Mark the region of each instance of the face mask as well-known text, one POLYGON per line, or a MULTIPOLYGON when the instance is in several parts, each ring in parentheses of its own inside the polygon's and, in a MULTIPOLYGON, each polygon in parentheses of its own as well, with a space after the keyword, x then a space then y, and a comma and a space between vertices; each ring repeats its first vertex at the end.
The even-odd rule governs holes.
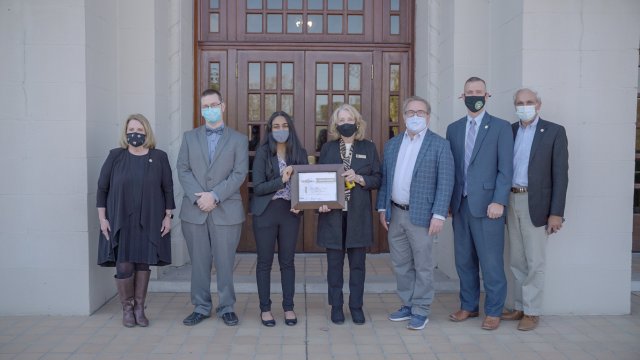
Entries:
POLYGON ((127 133, 127 143, 132 146, 134 147, 138 147, 144 144, 146 137, 146 135, 140 133, 135 132, 131 133, 127 133))
POLYGON ((426 118, 417 116, 418 115, 415 115, 411 117, 406 119, 406 126, 408 130, 412 133, 416 134, 421 132, 422 131, 427 127, 427 123, 426 118))
POLYGON ((536 113, 535 105, 526 105, 524 106, 516 106, 516 114, 521 121, 527 121, 531 120, 535 117, 536 113))
POLYGON ((275 130, 273 131, 272 132, 272 136, 276 142, 281 143, 285 143, 287 140, 289 136, 289 130, 275 130))
POLYGON ((341 124, 336 127, 338 132, 343 136, 348 138, 349 137, 353 136, 357 129, 356 125, 354 124, 341 124))
POLYGON ((465 96, 465 104, 468 109, 472 112, 478 112, 484 107, 485 103, 485 96, 465 96))
POLYGON ((205 119, 208 123, 213 124, 218 122, 223 119, 222 118, 222 111, 220 107, 216 107, 212 108, 208 107, 210 108, 205 108, 201 109, 201 114, 205 119))

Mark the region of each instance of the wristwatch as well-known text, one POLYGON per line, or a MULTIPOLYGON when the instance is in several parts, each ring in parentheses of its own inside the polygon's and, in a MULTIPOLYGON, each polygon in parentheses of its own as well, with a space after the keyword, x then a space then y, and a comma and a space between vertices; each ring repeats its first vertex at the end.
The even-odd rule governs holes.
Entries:
POLYGON ((168 214, 165 214, 165 217, 170 217, 168 218, 172 219, 174 218, 174 214, 172 213, 168 214))

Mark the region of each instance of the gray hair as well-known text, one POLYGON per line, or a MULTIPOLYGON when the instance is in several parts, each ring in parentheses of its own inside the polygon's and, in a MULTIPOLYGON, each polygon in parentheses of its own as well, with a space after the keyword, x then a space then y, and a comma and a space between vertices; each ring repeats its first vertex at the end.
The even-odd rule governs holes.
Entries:
POLYGON ((527 91, 531 92, 536 98, 537 103, 540 104, 542 103, 541 98, 537 92, 529 88, 524 87, 517 90, 514 94, 513 98, 514 106, 517 98, 520 93, 527 91))
POLYGON ((417 96, 413 96, 404 100, 402 107, 403 115, 406 110, 406 108, 410 102, 416 101, 424 103, 426 107, 427 113, 428 114, 432 113, 431 112, 431 107, 429 102, 425 99, 421 97, 417 96))

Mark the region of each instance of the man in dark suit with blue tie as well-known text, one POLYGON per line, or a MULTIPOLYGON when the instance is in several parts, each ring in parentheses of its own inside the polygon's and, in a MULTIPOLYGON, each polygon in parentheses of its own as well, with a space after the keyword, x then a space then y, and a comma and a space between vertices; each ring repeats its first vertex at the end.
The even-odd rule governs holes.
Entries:
POLYGON ((509 200, 513 170, 513 137, 509 123, 486 112, 484 106, 489 96, 485 81, 477 77, 471 77, 465 83, 462 97, 468 110, 467 115, 448 126, 446 138, 449 140, 455 163, 455 182, 450 208, 453 219, 455 261, 460 283, 460 309, 449 316, 449 320, 457 322, 479 316, 480 282, 479 272, 481 268, 485 292, 484 312, 486 316, 482 324, 482 329, 491 330, 498 328, 506 296, 507 284, 503 265, 505 210, 509 200))
POLYGON ((409 321, 407 328, 414 330, 421 330, 427 325, 434 293, 432 249, 433 237, 441 231, 446 217, 453 187, 454 167, 451 151, 447 141, 428 129, 431 107, 425 99, 415 96, 404 100, 403 113, 407 131, 392 138, 385 144, 384 151, 382 184, 378 193, 377 207, 380 214, 380 222, 387 231, 391 258, 397 281, 397 292, 403 304, 399 309, 388 316, 391 321, 409 321))

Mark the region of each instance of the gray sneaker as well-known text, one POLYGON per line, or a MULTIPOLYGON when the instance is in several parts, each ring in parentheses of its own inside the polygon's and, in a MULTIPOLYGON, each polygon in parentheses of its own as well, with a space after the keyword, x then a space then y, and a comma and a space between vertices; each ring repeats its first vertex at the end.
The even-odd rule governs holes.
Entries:
POLYGON ((392 321, 403 321, 408 320, 412 318, 411 309, 411 307, 407 306, 402 306, 401 308, 394 312, 389 315, 388 319, 392 321))
POLYGON ((423 330, 428 322, 428 318, 427 317, 422 315, 412 314, 411 318, 407 326, 408 329, 415 330, 423 330))

